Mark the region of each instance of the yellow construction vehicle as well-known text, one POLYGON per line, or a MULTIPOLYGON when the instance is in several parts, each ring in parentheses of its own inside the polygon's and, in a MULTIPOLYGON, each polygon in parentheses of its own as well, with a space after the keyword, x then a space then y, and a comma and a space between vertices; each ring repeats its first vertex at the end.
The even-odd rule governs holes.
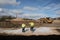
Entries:
POLYGON ((47 17, 45 18, 41 18, 39 19, 41 23, 52 23, 53 21, 51 18, 47 17))
POLYGON ((45 18, 47 21, 47 23, 52 23, 53 21, 53 19, 49 18, 45 18))

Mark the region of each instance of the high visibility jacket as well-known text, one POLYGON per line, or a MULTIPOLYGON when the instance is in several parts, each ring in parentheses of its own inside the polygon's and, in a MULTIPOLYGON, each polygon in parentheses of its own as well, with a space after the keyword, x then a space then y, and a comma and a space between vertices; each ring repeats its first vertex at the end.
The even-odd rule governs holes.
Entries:
POLYGON ((29 26, 34 26, 34 23, 32 22, 28 23, 31 25, 29 26))
POLYGON ((22 27, 25 27, 27 25, 23 24, 22 23, 22 27))

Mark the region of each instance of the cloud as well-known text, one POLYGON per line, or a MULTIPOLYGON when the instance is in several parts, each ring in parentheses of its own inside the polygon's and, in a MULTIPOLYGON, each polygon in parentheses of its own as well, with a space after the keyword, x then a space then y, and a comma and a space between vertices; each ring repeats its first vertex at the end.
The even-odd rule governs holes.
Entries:
POLYGON ((32 14, 34 13, 28 13, 30 14, 26 13, 21 15, 20 16, 20 17, 25 18, 36 19, 42 18, 47 16, 47 15, 40 13, 36 14, 38 13, 32 14))
POLYGON ((46 6, 50 7, 50 10, 53 11, 54 11, 60 8, 60 4, 57 4, 53 3, 46 6))
POLYGON ((0 8, 0 16, 5 15, 10 15, 7 13, 7 9, 0 8))
POLYGON ((12 9, 14 10, 9 10, 10 12, 15 13, 22 13, 23 11, 19 9, 12 9))
POLYGON ((18 1, 20 2, 16 2, 16 0, 0 0, 0 5, 18 5, 22 2, 18 1))
POLYGON ((27 18, 37 19, 43 17, 49 17, 47 16, 52 15, 50 16, 51 18, 53 13, 54 15, 56 14, 60 14, 60 10, 56 10, 60 8, 60 4, 59 4, 52 3, 48 5, 43 7, 42 6, 38 7, 26 6, 25 6, 21 9, 10 9, 0 8, 0 15, 9 15, 16 16, 16 13, 18 13, 18 17, 27 18), (28 10, 29 10, 29 11, 28 12, 28 10), (33 11, 33 12, 32 13, 32 11, 33 11), (47 12, 46 13, 46 11, 47 11, 47 12), (49 11, 49 12, 48 13, 48 11, 49 11), (55 12, 56 13, 54 13, 54 12, 55 12), (22 14, 21 15, 21 13, 22 13, 22 14), (50 13, 52 14, 49 14, 50 13))
POLYGON ((35 7, 26 6, 22 9, 27 10, 29 10, 34 11, 39 9, 35 7))
POLYGON ((60 10, 54 11, 56 12, 56 14, 60 15, 60 10))
POLYGON ((18 14, 22 13, 22 10, 18 9, 10 9, 0 8, 0 16, 7 15, 15 16, 17 12, 18 14))
POLYGON ((48 16, 52 17, 54 14, 54 18, 56 16, 60 16, 57 14, 60 14, 60 11, 57 10, 60 10, 60 4, 52 3, 50 4, 49 4, 43 7, 40 6, 40 12, 43 13, 44 13, 48 16), (52 14, 53 14, 53 15, 52 16, 52 14))
POLYGON ((0 11, 2 11, 2 8, 0 8, 0 11))
POLYGON ((12 9, 10 9, 0 8, 0 16, 6 15, 10 16, 8 15, 15 16, 16 18, 16 13, 18 13, 18 17, 27 18, 33 19, 37 19, 42 17, 46 17, 46 15, 41 13, 37 13, 39 14, 35 13, 34 14, 32 13, 23 13, 23 10, 17 9, 10 10, 12 9), (21 15, 21 13, 22 13, 22 14, 21 15))
POLYGON ((60 11, 57 12, 54 11, 60 8, 60 4, 56 4, 56 3, 51 3, 43 7, 42 6, 40 6, 36 8, 35 7, 26 6, 23 9, 25 9, 25 10, 33 10, 34 11, 34 13, 33 12, 25 14, 24 15, 26 18, 36 18, 37 19, 37 18, 41 18, 41 17, 53 17, 53 15, 54 15, 54 17, 58 15, 56 13, 58 13, 59 15, 60 11), (52 14, 54 14, 52 15, 52 14), (35 11, 36 10, 36 11, 35 11), (36 13, 35 13, 36 12, 36 13), (38 14, 37 13, 38 13, 38 14), (51 14, 50 14, 51 13, 51 14))
POLYGON ((53 11, 59 9, 60 8, 60 4, 56 4, 51 10, 53 11))
POLYGON ((49 11, 53 11, 60 8, 60 5, 59 7, 60 4, 59 4, 52 3, 47 5, 45 4, 47 6, 42 6, 44 7, 40 6, 36 7, 28 6, 23 7, 23 10, 27 10, 36 11, 43 11, 43 12, 48 10, 49 11))

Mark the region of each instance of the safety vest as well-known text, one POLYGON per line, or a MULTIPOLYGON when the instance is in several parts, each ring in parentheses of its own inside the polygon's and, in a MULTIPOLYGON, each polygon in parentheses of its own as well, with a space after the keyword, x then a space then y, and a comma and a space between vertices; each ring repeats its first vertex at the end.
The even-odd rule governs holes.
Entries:
POLYGON ((25 27, 27 25, 23 24, 22 23, 22 27, 25 27))
POLYGON ((32 22, 28 23, 31 25, 29 26, 34 26, 34 23, 32 22))

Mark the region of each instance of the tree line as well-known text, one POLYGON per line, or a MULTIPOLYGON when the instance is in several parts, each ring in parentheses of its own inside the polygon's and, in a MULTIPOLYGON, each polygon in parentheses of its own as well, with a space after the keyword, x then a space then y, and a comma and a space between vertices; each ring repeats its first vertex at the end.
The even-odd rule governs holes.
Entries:
POLYGON ((9 16, 0 16, 0 21, 6 21, 7 19, 10 20, 15 18, 17 17, 9 16))

